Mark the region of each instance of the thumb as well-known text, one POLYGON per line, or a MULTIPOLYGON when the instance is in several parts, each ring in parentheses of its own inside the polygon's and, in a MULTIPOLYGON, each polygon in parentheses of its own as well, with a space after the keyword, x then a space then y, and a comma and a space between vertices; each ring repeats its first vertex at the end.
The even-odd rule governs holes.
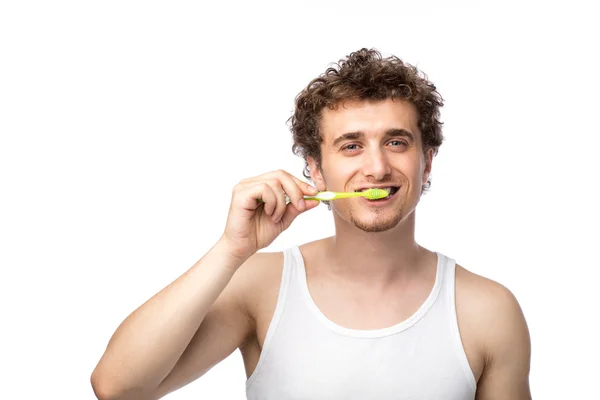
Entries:
POLYGON ((284 230, 288 228, 296 217, 302 213, 312 209, 319 205, 320 201, 316 200, 305 200, 305 211, 300 211, 294 207, 292 203, 288 203, 286 210, 283 215, 281 221, 282 221, 284 230))

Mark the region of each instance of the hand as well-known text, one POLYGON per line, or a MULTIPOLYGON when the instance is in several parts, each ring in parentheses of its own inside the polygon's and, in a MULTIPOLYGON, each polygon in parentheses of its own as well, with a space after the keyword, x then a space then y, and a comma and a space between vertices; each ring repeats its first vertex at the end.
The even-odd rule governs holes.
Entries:
POLYGON ((283 231, 287 229, 298 215, 317 206, 320 201, 312 200, 304 200, 304 195, 316 195, 317 189, 284 171, 280 170, 243 180, 234 187, 231 204, 225 230, 222 239, 231 255, 241 260, 245 260, 259 250, 271 244, 283 231), (286 205, 286 195, 291 201, 286 205))

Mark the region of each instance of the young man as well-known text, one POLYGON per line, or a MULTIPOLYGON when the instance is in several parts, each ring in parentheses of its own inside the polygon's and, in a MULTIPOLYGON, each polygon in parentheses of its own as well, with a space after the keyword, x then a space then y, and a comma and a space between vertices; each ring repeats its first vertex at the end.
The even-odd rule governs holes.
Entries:
POLYGON ((252 399, 469 399, 522 400, 531 398, 529 387, 530 341, 526 322, 516 299, 504 286, 469 272, 444 255, 425 249, 415 242, 415 208, 429 181, 433 157, 443 141, 438 113, 443 101, 432 84, 413 67, 394 57, 384 58, 375 50, 361 49, 311 82, 296 100, 296 111, 291 120, 295 152, 306 159, 305 173, 316 189, 282 170, 243 180, 234 189, 225 232, 212 249, 185 273, 132 313, 116 330, 90 380, 99 399, 157 399, 197 379, 239 347, 247 371, 247 398, 252 399), (317 206, 317 201, 304 201, 303 196, 326 190, 354 192, 376 187, 390 190, 390 197, 374 201, 358 198, 331 201, 336 235, 277 253, 260 252, 288 227, 298 215, 317 206))

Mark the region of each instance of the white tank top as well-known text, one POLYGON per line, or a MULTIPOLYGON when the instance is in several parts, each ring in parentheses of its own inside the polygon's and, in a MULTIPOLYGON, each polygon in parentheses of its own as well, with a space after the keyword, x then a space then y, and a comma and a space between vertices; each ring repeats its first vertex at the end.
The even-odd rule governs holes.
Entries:
POLYGON ((355 330, 342 327, 328 319, 315 304, 308 289, 303 259, 298 246, 284 250, 284 263, 280 290, 275 311, 268 329, 262 351, 255 370, 246 383, 246 392, 248 400, 284 400, 293 399, 320 400, 411 399, 474 400, 476 383, 459 336, 454 297, 455 279, 455 261, 439 253, 434 287, 425 302, 410 318, 393 326, 375 330, 355 330))

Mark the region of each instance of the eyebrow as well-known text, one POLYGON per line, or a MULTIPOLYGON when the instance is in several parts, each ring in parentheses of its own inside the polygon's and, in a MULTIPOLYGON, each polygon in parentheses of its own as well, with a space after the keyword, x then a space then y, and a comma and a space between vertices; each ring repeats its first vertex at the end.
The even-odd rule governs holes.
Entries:
MULTIPOLYGON (((400 129, 394 128, 386 131, 384 137, 386 139, 392 137, 406 137, 411 141, 415 141, 415 136, 409 131, 405 129, 400 129)), ((348 140, 354 140, 366 137, 364 131, 356 131, 352 132, 345 133, 333 140, 332 145, 335 146, 341 142, 348 140)))

